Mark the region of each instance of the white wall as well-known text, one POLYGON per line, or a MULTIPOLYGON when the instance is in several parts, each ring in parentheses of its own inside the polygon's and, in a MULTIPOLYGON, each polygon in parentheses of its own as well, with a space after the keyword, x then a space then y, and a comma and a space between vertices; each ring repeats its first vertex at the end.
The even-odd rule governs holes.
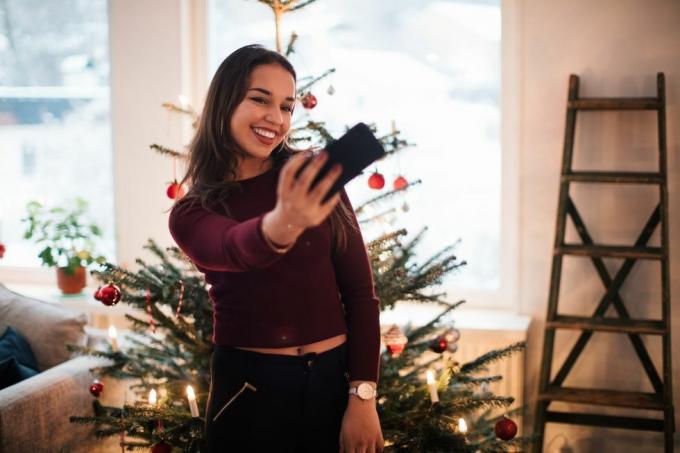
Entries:
MULTIPOLYGON (((671 0, 574 0, 564 1, 524 0, 519 3, 521 28, 520 64, 521 70, 519 171, 520 175, 520 290, 521 312, 533 317, 528 354, 526 391, 529 399, 529 412, 533 415, 543 337, 543 323, 546 313, 565 121, 568 76, 571 72, 581 77, 581 96, 656 96, 656 72, 665 71, 667 90, 668 153, 671 257, 673 332, 676 342, 673 352, 675 406, 677 411, 680 389, 680 346, 678 342, 680 310, 680 279, 674 278, 680 271, 679 151, 678 129, 680 98, 680 2, 671 0)), ((655 171, 657 158, 655 113, 625 112, 578 113, 574 168, 645 170, 655 171)), ((632 244, 658 199, 658 191, 651 186, 592 186, 573 189, 572 196, 596 242, 632 244)), ((564 385, 650 391, 651 387, 627 338, 619 335, 595 334, 564 385)), ((546 432, 548 442, 560 433, 567 437, 576 452, 599 451, 661 451, 662 434, 637 431, 595 429, 551 424, 546 432)), ((605 290, 588 260, 566 259, 559 306, 562 310, 589 316, 605 290)), ((658 264, 636 265, 623 289, 623 298, 633 316, 660 317, 660 284, 658 264)), ((561 365, 577 335, 558 335, 553 374, 561 365)), ((646 341, 656 359, 660 358, 660 341, 646 341)), ((557 451, 563 440, 556 440, 548 451, 557 451)), ((608 263, 611 275, 619 268, 617 263, 608 263)), ((660 359, 655 362, 661 375, 660 359)))
MULTIPOLYGON (((142 247, 150 237, 163 246, 172 244, 167 226, 167 210, 172 204, 165 194, 166 186, 172 178, 172 160, 149 149, 149 145, 156 143, 179 150, 189 140, 185 125, 187 121, 161 107, 164 102, 178 103, 178 95, 183 93, 192 98, 191 71, 186 69, 192 66, 191 44, 187 45, 191 18, 187 0, 115 0, 110 2, 111 39, 110 44, 111 70, 112 129, 114 158, 117 257, 120 264, 135 267, 134 259, 138 257, 145 259, 150 256, 142 247)), ((182 168, 178 164, 177 173, 180 178, 183 174, 182 168)))

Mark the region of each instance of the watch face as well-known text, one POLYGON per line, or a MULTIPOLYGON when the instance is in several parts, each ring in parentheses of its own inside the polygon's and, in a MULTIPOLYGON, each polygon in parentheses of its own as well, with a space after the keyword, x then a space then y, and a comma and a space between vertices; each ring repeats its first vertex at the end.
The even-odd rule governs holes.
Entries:
POLYGON ((371 385, 366 383, 362 383, 358 386, 357 391, 358 395, 363 399, 369 399, 373 397, 374 395, 374 391, 371 385))

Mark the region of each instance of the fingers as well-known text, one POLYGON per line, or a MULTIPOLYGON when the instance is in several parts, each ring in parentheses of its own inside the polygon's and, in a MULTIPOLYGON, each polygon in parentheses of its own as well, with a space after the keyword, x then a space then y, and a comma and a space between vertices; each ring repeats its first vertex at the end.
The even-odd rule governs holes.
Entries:
POLYGON ((332 197, 328 200, 325 203, 321 204, 323 218, 324 218, 333 210, 340 200, 341 198, 341 193, 339 192, 332 197))
POLYGON ((295 176, 300 168, 307 160, 308 154, 300 152, 288 160, 282 169, 279 179, 278 187, 280 191, 284 189, 287 191, 291 189, 295 183, 295 176))
POLYGON ((335 183, 342 173, 342 167, 340 164, 336 164, 320 182, 315 186, 310 195, 314 203, 319 203, 326 195, 331 187, 335 183))
POLYGON ((325 163, 328 157, 326 151, 321 151, 318 156, 314 157, 310 163, 302 172, 296 183, 295 191, 298 191, 304 194, 307 194, 313 180, 317 175, 319 171, 325 163))

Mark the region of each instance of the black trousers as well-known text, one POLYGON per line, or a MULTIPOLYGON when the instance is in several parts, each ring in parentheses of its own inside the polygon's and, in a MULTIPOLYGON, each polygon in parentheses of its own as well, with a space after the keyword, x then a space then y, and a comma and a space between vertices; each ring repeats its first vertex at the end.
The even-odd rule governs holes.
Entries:
POLYGON ((216 345, 211 360, 211 382, 206 414, 206 444, 210 453, 337 453, 339 449, 339 438, 342 419, 348 402, 347 346, 344 344, 322 353, 310 353, 299 356, 279 355, 242 350, 234 347, 216 345))

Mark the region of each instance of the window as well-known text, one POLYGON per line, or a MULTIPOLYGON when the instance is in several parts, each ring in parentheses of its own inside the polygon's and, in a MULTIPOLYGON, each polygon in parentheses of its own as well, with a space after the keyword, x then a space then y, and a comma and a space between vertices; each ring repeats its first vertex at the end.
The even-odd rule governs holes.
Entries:
POLYGON ((33 268, 41 266, 38 254, 41 247, 24 239, 25 224, 19 220, 26 215, 26 202, 36 199, 49 207, 69 202, 77 196, 88 200, 91 219, 102 227, 104 235, 98 250, 115 262, 113 220, 113 183, 109 102, 108 5, 107 0, 72 0, 56 2, 44 0, 5 0, 0 3, 0 129, 0 239, 8 249, 0 266, 33 268))
MULTIPOLYGON (((347 189, 355 204, 379 193, 368 188, 365 180, 375 167, 385 176, 387 188, 400 173, 409 180, 422 179, 423 183, 412 188, 396 206, 407 204, 408 212, 400 211, 392 224, 378 225, 364 234, 370 239, 385 231, 405 227, 412 238, 423 226, 429 227, 418 249, 420 262, 460 238, 456 254, 469 263, 462 272, 448 277, 443 286, 452 298, 466 294, 498 291, 501 284, 501 141, 500 118, 501 56, 501 0, 471 1, 414 0, 398 2, 388 1, 336 0, 315 3, 299 11, 283 16, 281 40, 285 47, 292 30, 298 34, 295 53, 289 57, 300 77, 317 76, 333 66, 337 71, 316 86, 317 107, 309 112, 298 106, 293 120, 302 124, 307 118, 324 121, 333 133, 340 134, 345 126, 361 121, 376 124, 381 135, 390 132, 393 120, 405 139, 417 145, 377 165, 348 185, 347 189)), ((211 76, 223 58, 240 46, 254 42, 274 48, 274 14, 261 3, 238 0, 212 0, 209 9, 209 72, 211 76)))

